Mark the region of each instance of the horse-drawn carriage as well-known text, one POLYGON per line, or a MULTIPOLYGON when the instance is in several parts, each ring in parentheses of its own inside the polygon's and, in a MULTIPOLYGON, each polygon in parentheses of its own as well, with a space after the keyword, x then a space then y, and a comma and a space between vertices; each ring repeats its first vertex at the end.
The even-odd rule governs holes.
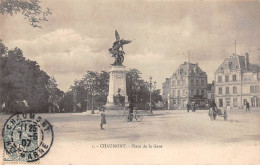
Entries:
POLYGON ((226 122, 228 115, 227 117, 227 113, 225 109, 223 114, 221 111, 221 109, 215 108, 210 108, 209 110, 209 114, 207 115, 209 115, 211 120, 216 120, 216 118, 217 116, 222 117, 223 117, 226 122))

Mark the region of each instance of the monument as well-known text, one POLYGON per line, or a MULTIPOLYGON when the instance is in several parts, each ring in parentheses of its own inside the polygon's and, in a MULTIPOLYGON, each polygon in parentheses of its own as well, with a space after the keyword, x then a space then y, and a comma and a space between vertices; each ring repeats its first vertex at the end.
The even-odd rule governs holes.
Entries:
POLYGON ((115 36, 116 40, 113 44, 113 45, 109 50, 109 52, 115 60, 113 64, 112 63, 109 72, 110 76, 109 83, 109 94, 107 100, 106 108, 111 109, 115 108, 116 107, 122 107, 128 104, 128 97, 126 91, 126 75, 127 71, 125 66, 123 66, 124 59, 124 55, 125 53, 123 49, 123 45, 131 43, 131 41, 127 40, 121 39, 117 31, 115 31, 115 36))

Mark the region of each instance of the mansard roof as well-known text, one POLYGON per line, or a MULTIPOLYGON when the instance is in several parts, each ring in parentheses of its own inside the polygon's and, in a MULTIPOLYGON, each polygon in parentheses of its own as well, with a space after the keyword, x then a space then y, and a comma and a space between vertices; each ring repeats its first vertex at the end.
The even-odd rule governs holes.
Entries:
POLYGON ((181 64, 176 71, 172 74, 171 78, 178 77, 182 77, 190 75, 199 76, 207 76, 206 73, 207 72, 202 71, 202 70, 198 65, 198 63, 194 64, 195 63, 185 62, 183 63, 185 64, 181 64))
POLYGON ((216 71, 216 73, 218 73, 225 72, 223 71, 227 69, 232 70, 240 70, 241 66, 242 68, 246 68, 245 67, 244 59, 240 56, 234 55, 232 56, 228 57, 230 58, 225 58, 225 59, 222 63, 218 68, 216 71), (241 63, 242 61, 244 65, 241 65, 241 63))
POLYGON ((248 65, 249 65, 248 69, 246 69, 246 60, 245 56, 242 56, 234 54, 233 55, 227 58, 225 58, 225 59, 222 63, 218 68, 216 71, 216 73, 220 73, 225 71, 226 70, 250 70, 250 65, 248 61, 248 65))
POLYGON ((246 62, 246 57, 244 56, 242 56, 234 54, 233 55, 225 59, 222 63, 218 68, 216 71, 216 73, 222 73, 226 70, 238 70, 247 71, 256 72, 260 72, 260 67, 258 65, 252 64, 249 63, 249 59, 248 57, 248 62, 246 62), (245 66, 248 65, 248 67, 245 66))

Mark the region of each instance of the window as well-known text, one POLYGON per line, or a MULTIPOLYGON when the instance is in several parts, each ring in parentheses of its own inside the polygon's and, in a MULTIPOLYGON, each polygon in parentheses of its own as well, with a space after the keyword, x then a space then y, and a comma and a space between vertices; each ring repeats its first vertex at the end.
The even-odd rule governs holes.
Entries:
POLYGON ((211 99, 214 99, 214 94, 211 94, 211 99))
POLYGON ((194 96, 194 91, 195 90, 191 89, 191 96, 194 96))
POLYGON ((225 82, 229 82, 229 76, 227 75, 225 75, 225 82))
POLYGON ((182 92, 182 96, 186 95, 185 94, 185 89, 183 89, 182 92))
POLYGON ((175 90, 172 90, 172 97, 175 97, 175 90))
POLYGON ((243 99, 243 104, 246 105, 247 101, 247 99, 243 99))
POLYGON ((233 82, 234 81, 236 81, 236 75, 232 75, 233 82))
POLYGON ((183 72, 183 69, 180 69, 180 74, 184 73, 183 72))
POLYGON ((233 88, 233 94, 237 94, 237 87, 235 85, 233 88))
POLYGON ((172 86, 175 86, 175 81, 172 81, 172 86))
POLYGON ((219 99, 219 107, 223 107, 223 99, 219 99))
POLYGON ((250 86, 250 93, 255 93, 255 87, 254 86, 250 86))
POLYGON ((222 87, 219 87, 219 94, 222 94, 222 87))
POLYGON ((230 94, 229 89, 229 87, 226 87, 226 94, 230 94))
POLYGON ((199 89, 196 90, 196 95, 199 95, 199 89))
POLYGON ((199 71, 198 72, 198 68, 195 68, 195 71, 197 75, 199 71))
POLYGON ((196 80, 196 85, 199 85, 199 80, 196 80))
POLYGON ((176 100, 173 100, 173 104, 176 104, 176 100))
POLYGON ((233 98, 233 107, 237 107, 237 98, 233 98))
POLYGON ((194 79, 191 79, 191 85, 194 85, 194 79))
POLYGON ((201 95, 204 96, 204 90, 201 90, 201 95))
POLYGON ((201 80, 201 85, 204 85, 204 80, 201 80))
POLYGON ((230 106, 230 98, 226 98, 226 106, 230 106))
POLYGON ((255 102, 256 104, 255 99, 255 98, 251 98, 251 107, 255 107, 255 102))
POLYGON ((180 80, 178 80, 177 83, 178 87, 180 84, 180 80))
POLYGON ((255 92, 258 93, 259 93, 259 85, 256 85, 255 88, 255 92))
POLYGON ((180 90, 178 90, 178 97, 180 97, 180 90))
POLYGON ((222 82, 222 76, 218 76, 218 82, 222 82))

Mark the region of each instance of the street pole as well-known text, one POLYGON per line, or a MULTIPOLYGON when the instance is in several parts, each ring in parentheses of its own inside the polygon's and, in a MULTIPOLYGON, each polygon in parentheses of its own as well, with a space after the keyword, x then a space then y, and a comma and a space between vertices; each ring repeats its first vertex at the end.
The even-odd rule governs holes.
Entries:
POLYGON ((87 91, 86 102, 86 113, 88 110, 88 93, 87 91))
POLYGON ((74 103, 73 108, 73 112, 76 112, 76 100, 77 102, 76 98, 77 100, 76 96, 76 92, 74 90, 73 95, 73 105, 74 103))
POLYGON ((91 114, 95 114, 94 111, 94 104, 93 91, 91 92, 92 102, 92 107, 91 114))
POLYGON ((150 78, 150 115, 152 115, 153 114, 152 109, 152 77, 150 76, 149 80, 150 78))

